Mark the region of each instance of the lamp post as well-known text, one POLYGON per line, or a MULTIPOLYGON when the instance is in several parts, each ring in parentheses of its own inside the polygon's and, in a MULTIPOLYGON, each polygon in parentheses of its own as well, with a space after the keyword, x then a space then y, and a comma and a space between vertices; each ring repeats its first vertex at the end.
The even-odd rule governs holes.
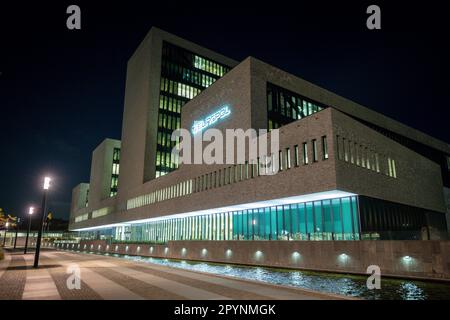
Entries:
POLYGON ((44 190, 43 195, 41 211, 40 224, 39 222, 38 237, 36 243, 35 257, 34 262, 34 268, 38 268, 41 242, 43 230, 43 224, 44 222, 47 203, 47 193, 50 186, 50 181, 52 180, 48 177, 45 177, 44 181, 43 190, 44 190))
POLYGON ((31 217, 34 212, 34 208, 32 207, 30 207, 29 210, 29 220, 27 232, 25 246, 24 250, 24 254, 28 253, 27 252, 27 248, 28 244, 29 235, 31 228, 31 217))
POLYGON ((5 247, 6 240, 6 236, 7 230, 9 226, 9 222, 6 222, 5 226, 5 230, 3 242, 3 247, 5 247))
POLYGON ((18 233, 18 227, 21 220, 19 219, 21 218, 17 218, 17 221, 15 225, 15 234, 14 247, 14 251, 16 248, 18 233))

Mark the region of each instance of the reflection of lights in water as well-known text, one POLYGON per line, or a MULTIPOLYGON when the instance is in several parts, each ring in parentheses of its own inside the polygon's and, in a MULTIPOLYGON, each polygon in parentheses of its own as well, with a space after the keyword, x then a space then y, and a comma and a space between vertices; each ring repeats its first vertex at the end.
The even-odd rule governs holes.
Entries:
POLYGON ((139 261, 187 270, 200 271, 212 274, 225 275, 237 278, 244 279, 255 280, 268 283, 291 286, 324 292, 328 292, 369 299, 398 299, 402 300, 425 299, 450 299, 450 287, 448 284, 417 282, 406 280, 399 280, 385 279, 383 282, 383 290, 371 290, 367 289, 366 282, 367 278, 363 276, 353 276, 341 274, 326 273, 292 270, 285 270, 261 267, 246 267, 235 265, 221 265, 181 260, 179 261, 175 260, 147 257, 141 257, 116 254, 111 255, 135 261, 139 261))
POLYGON ((300 286, 304 285, 305 284, 305 280, 301 272, 295 271, 294 271, 289 274, 289 282, 291 285, 300 286))
POLYGON ((401 295, 404 300, 412 300, 423 299, 424 295, 424 291, 415 284, 410 282, 405 282, 401 284, 401 288, 400 289, 401 295))
POLYGON ((258 280, 260 281, 264 279, 265 273, 263 269, 261 268, 256 268, 255 270, 255 274, 254 279, 258 280))
POLYGON ((225 271, 229 272, 233 270, 233 267, 229 265, 226 265, 224 269, 225 269, 225 271))

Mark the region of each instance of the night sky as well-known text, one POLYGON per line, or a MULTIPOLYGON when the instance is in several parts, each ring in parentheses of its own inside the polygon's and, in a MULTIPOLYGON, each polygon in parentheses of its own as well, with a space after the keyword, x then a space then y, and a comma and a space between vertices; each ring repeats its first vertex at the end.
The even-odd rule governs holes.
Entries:
POLYGON ((395 8, 375 2, 361 2, 343 7, 315 1, 315 7, 296 0, 297 7, 276 0, 271 6, 260 2, 245 5, 241 2, 183 2, 183 6, 172 0, 167 7, 155 6, 152 1, 138 2, 130 1, 114 4, 110 1, 57 1, 57 3, 36 1, 14 5, 0 4, 0 94, 1 126, 0 207, 14 215, 24 215, 30 204, 40 205, 40 181, 45 174, 51 175, 54 181, 49 200, 49 207, 56 217, 68 218, 72 188, 79 183, 89 181, 91 152, 106 137, 120 139, 127 60, 153 25, 237 60, 253 56, 445 141, 450 142, 448 109, 450 97, 448 74, 450 70, 448 39, 449 8, 439 2, 427 1, 427 7, 415 7, 407 2, 395 8), (382 12, 382 30, 370 31, 365 27, 367 6, 374 3, 380 4, 382 12), (66 29, 66 7, 71 4, 80 5, 82 14, 82 28, 79 32, 66 29))

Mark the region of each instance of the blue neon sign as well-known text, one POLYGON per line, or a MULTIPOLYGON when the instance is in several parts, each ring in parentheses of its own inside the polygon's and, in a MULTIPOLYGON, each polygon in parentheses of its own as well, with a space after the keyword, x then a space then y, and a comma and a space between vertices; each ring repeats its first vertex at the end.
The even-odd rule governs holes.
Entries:
POLYGON ((227 104, 220 109, 212 114, 208 116, 204 119, 195 121, 191 129, 193 134, 195 135, 196 133, 200 132, 206 128, 211 126, 216 123, 220 120, 225 118, 229 116, 231 113, 230 107, 227 104))

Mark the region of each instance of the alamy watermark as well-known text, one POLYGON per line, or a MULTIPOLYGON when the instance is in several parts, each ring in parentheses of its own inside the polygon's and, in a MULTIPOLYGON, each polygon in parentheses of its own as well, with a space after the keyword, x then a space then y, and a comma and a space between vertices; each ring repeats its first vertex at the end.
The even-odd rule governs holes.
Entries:
POLYGON ((67 267, 66 272, 69 276, 66 281, 66 285, 69 290, 80 290, 81 288, 81 271, 80 267, 76 264, 71 264, 67 267))

